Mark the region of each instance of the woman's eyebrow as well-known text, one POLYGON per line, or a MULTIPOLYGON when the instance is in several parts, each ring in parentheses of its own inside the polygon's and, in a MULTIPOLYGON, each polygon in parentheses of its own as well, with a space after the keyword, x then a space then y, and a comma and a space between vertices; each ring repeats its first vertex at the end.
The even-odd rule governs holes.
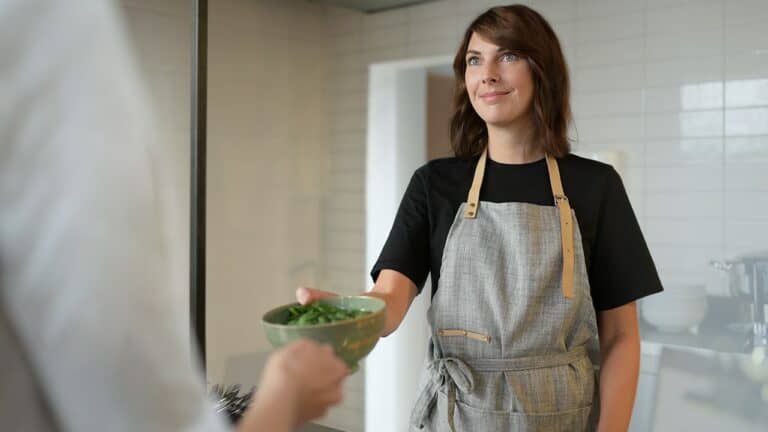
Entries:
MULTIPOLYGON (((476 50, 473 50, 469 49, 471 50, 467 50, 467 54, 481 54, 481 52, 476 50)), ((502 47, 499 47, 495 50, 498 52, 506 49, 502 47)))

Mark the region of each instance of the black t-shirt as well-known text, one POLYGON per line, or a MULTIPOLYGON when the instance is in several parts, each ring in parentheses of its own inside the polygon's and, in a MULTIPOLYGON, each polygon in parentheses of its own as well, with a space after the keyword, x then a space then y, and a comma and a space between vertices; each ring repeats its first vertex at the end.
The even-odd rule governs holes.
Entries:
MULTIPOLYGON (((558 160, 564 191, 575 213, 581 232, 586 264, 594 306, 599 311, 617 307, 662 290, 660 280, 619 175, 612 166, 570 154, 558 160)), ((396 270, 412 280, 420 292, 430 271, 432 276, 432 296, 436 292, 440 275, 440 266, 447 235, 461 203, 466 201, 478 158, 448 158, 433 160, 415 171, 406 190, 387 241, 371 273, 374 282, 382 269, 396 270)), ((501 164, 488 158, 480 196, 480 201, 499 202, 521 202, 555 206, 545 159, 525 164, 501 164)))

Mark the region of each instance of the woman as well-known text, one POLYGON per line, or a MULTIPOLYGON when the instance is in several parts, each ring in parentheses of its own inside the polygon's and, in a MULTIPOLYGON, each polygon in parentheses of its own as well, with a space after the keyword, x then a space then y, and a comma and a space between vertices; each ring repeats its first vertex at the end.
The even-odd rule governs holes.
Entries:
MULTIPOLYGON (((431 271, 433 300, 427 316, 432 330, 427 366, 411 422, 413 430, 444 431, 619 431, 628 429, 635 393, 639 364, 639 340, 635 300, 663 289, 618 174, 611 166, 571 155, 567 132, 570 119, 568 70, 557 38, 545 19, 529 8, 520 5, 491 8, 470 23, 454 61, 456 84, 455 110, 451 124, 451 138, 456 157, 432 161, 414 172, 388 239, 371 273, 376 285, 369 294, 383 298, 388 304, 387 334, 395 330, 431 271), (599 384, 593 367, 600 363, 599 384)), ((303 304, 329 294, 301 288, 296 294, 303 304)))

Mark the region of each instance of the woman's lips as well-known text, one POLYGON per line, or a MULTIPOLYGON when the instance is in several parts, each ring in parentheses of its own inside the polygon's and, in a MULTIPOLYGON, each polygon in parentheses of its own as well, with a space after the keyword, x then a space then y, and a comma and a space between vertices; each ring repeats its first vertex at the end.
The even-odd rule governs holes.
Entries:
POLYGON ((491 92, 480 94, 480 98, 486 102, 491 102, 496 101, 506 95, 510 93, 508 92, 504 92, 494 91, 496 92, 491 92))

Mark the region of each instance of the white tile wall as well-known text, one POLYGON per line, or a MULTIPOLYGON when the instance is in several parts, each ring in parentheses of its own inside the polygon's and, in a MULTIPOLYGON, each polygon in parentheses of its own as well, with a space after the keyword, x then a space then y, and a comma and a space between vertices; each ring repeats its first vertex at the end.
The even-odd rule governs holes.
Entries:
MULTIPOLYGON (((768 241, 768 39, 764 30, 768 15, 765 0, 524 0, 550 19, 565 48, 573 84, 573 101, 580 151, 619 149, 627 156, 624 180, 665 284, 700 282, 707 260, 763 248, 768 241)), ((499 1, 446 0, 370 15, 331 9, 332 50, 348 62, 334 69, 330 83, 332 112, 365 112, 367 66, 370 62, 412 57, 453 54, 466 24, 478 13, 499 1)), ((326 252, 333 263, 354 262, 329 273, 329 280, 342 292, 357 292, 361 289, 362 259, 351 259, 364 254, 362 231, 364 191, 352 184, 363 179, 366 116, 347 115, 333 120, 331 135, 331 192, 337 196, 326 207, 326 239, 326 252)), ((350 420, 349 430, 362 430, 362 420, 350 420)))

